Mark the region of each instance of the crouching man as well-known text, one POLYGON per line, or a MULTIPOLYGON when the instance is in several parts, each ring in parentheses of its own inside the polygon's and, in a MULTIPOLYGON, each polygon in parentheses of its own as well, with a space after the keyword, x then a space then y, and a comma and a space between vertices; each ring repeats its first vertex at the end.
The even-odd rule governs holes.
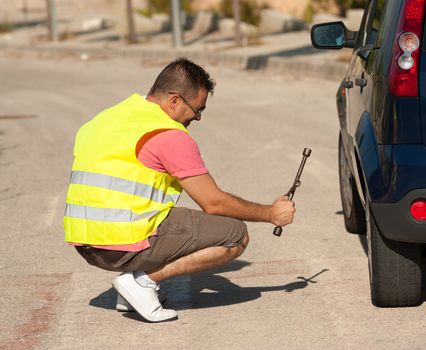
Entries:
POLYGON ((170 63, 160 73, 146 97, 135 94, 116 105, 103 111, 81 127, 77 134, 74 149, 74 161, 67 196, 64 224, 66 239, 88 263, 103 269, 123 272, 111 282, 118 293, 117 308, 123 310, 135 309, 148 322, 159 322, 177 319, 176 311, 163 308, 158 297, 159 282, 175 276, 197 273, 228 263, 242 254, 249 241, 246 224, 241 220, 268 222, 281 227, 292 222, 295 211, 294 203, 282 196, 269 205, 256 204, 222 191, 209 173, 201 157, 198 146, 187 130, 191 122, 200 120, 209 94, 213 94, 215 83, 203 68, 182 57, 170 63), (175 206, 183 188, 203 211, 193 210, 175 206))

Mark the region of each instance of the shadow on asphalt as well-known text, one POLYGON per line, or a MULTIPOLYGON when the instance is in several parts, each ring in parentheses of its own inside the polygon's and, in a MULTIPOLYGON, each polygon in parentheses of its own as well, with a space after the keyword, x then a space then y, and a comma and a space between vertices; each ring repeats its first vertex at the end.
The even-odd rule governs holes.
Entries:
POLYGON ((314 55, 321 54, 321 50, 314 49, 310 43, 309 45, 302 46, 297 48, 289 49, 273 52, 266 54, 262 54, 249 57, 245 68, 253 70, 265 68, 272 57, 291 58, 296 58, 301 56, 314 55))
MULTIPOLYGON (((193 275, 191 278, 185 277, 174 278, 161 284, 161 288, 167 295, 165 306, 176 310, 193 309, 215 307, 237 304, 254 300, 259 298, 263 292, 281 292, 290 293, 307 287, 311 284, 318 283, 313 279, 329 269, 323 269, 311 277, 298 276, 295 281, 281 285, 273 286, 251 287, 242 287, 232 282, 219 274, 228 272, 240 270, 251 264, 249 262, 241 260, 236 260, 223 267, 203 273, 193 275)), ((92 306, 107 309, 115 309, 116 295, 115 289, 111 288, 91 300, 89 304, 92 306)), ((125 313, 126 317, 141 319, 133 313, 125 313)), ((252 277, 256 277, 254 273, 252 277)))
POLYGON ((116 298, 117 294, 114 288, 111 287, 96 297, 90 300, 89 305, 100 308, 111 310, 115 310, 116 302, 116 298))

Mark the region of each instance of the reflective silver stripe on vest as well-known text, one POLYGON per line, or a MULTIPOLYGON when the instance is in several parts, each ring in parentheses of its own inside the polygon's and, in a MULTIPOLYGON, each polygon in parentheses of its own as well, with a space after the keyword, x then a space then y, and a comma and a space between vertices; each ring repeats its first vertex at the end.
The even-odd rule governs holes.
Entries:
POLYGON ((78 184, 99 187, 129 194, 153 200, 154 201, 165 204, 171 201, 176 204, 179 198, 179 194, 166 195, 164 192, 149 185, 112 176, 82 171, 72 171, 70 183, 73 184, 78 184))
POLYGON ((108 208, 99 208, 95 207, 83 206, 72 204, 66 204, 65 216, 75 218, 98 221, 107 222, 132 222, 144 219, 149 219, 159 212, 159 210, 152 211, 139 214, 135 213, 131 210, 108 208))

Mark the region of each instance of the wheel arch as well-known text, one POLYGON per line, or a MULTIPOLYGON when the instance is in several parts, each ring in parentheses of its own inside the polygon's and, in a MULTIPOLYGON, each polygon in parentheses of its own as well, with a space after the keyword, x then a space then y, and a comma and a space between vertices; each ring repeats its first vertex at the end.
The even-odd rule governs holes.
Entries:
POLYGON ((356 184, 361 201, 365 209, 366 205, 366 183, 365 176, 362 170, 361 163, 358 151, 356 147, 355 146, 354 154, 356 166, 357 175, 356 178, 356 184))

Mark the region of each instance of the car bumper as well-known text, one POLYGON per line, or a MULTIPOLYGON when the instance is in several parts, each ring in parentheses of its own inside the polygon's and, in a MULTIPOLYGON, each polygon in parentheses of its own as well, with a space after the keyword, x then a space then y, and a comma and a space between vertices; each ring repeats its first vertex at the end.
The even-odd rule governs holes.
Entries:
POLYGON ((413 202, 420 199, 426 200, 426 189, 416 189, 406 194, 400 201, 393 203, 370 203, 372 212, 380 232, 388 239, 397 241, 408 242, 426 243, 426 220, 418 221, 413 218, 410 213, 410 207, 413 202))

